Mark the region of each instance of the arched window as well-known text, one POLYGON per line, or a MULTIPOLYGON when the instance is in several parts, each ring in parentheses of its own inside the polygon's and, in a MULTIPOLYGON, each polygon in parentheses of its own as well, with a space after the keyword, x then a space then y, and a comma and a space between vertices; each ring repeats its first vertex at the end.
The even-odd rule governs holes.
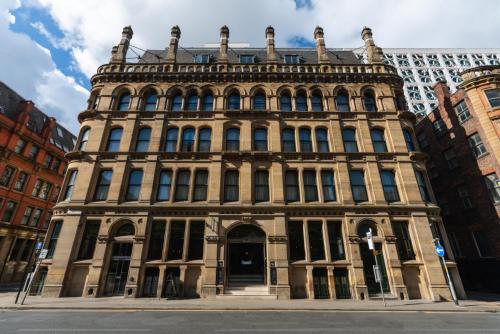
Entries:
POLYGON ((370 112, 376 112, 377 110, 375 98, 373 92, 370 90, 366 90, 364 93, 364 99, 363 99, 365 111, 370 112))
POLYGON ((352 153, 358 152, 358 150, 355 130, 351 128, 344 128, 342 131, 342 135, 344 144, 344 148, 345 152, 352 153))
POLYGON ((233 110, 238 110, 241 108, 240 103, 240 96, 238 92, 234 92, 230 94, 228 98, 228 109, 233 110))
POLYGON ((157 108, 157 95, 155 91, 154 90, 150 90, 145 96, 144 103, 144 110, 147 111, 155 111, 157 108))
POLYGON ((117 231, 115 235, 116 237, 123 236, 134 235, 135 233, 135 229, 133 225, 129 223, 122 225, 117 231))
POLYGON ((328 136, 327 131, 325 128, 318 128, 315 130, 317 151, 321 153, 325 153, 329 152, 328 136))
POLYGON ((286 152, 296 152, 295 134, 295 130, 292 128, 285 128, 282 133, 282 137, 283 151, 286 152))
POLYGON ((312 95, 312 111, 323 111, 323 99, 321 94, 317 92, 312 95))
POLYGON ((187 110, 190 111, 196 111, 198 108, 198 96, 195 94, 190 94, 187 100, 187 110))
POLYGON ((384 135, 384 130, 375 128, 371 130, 371 133, 374 150, 375 152, 380 153, 387 152, 387 147, 384 135))
POLYGON ((127 201, 135 201, 139 200, 140 193, 142 182, 143 174, 143 170, 139 169, 135 169, 130 172, 129 177, 125 199, 127 201))
POLYGON ((174 111, 182 111, 182 105, 183 99, 181 94, 179 93, 175 95, 172 100, 171 110, 174 111))
POLYGON ((130 93, 126 92, 125 91, 120 97, 118 101, 118 105, 117 107, 118 111, 128 111, 129 109, 131 98, 131 97, 130 93))
POLYGON ((377 229, 374 223, 370 222, 362 222, 358 227, 357 232, 358 236, 362 238, 366 237, 366 233, 370 231, 371 228, 372 237, 373 236, 377 236, 377 229))
POLYGON ((283 92, 280 97, 280 110, 286 112, 288 112, 292 110, 291 96, 290 95, 288 92, 283 92))
POLYGON ((411 133, 408 129, 403 129, 403 133, 407 148, 409 152, 413 151, 417 151, 415 149, 414 141, 413 143, 413 137, 411 133))
POLYGON ((213 111, 213 103, 214 101, 213 96, 211 93, 207 93, 203 96, 202 101, 202 111, 213 111))
POLYGON ((350 112, 349 99, 348 93, 343 90, 342 90, 340 91, 339 91, 335 99, 336 107, 337 111, 342 112, 350 112))
POLYGON ((299 134, 300 148, 301 152, 312 152, 312 148, 311 131, 309 128, 300 128, 299 130, 299 134))
POLYGON ((138 152, 146 152, 148 151, 151 134, 151 128, 147 127, 146 127, 139 130, 136 143, 135 151, 138 152))
POLYGON ((225 145, 227 151, 239 151, 240 143, 240 132, 239 128, 231 128, 227 130, 226 135, 225 145))
POLYGON ((199 130, 198 143, 198 151, 201 152, 210 152, 211 144, 211 129, 209 128, 203 128, 199 130))
POLYGON ((178 128, 169 128, 167 131, 165 146, 165 151, 168 152, 176 152, 177 148, 178 134, 178 128))
POLYGON ((255 110, 265 110, 266 108, 266 97, 264 93, 258 92, 260 93, 255 94, 255 95, 253 99, 253 106, 255 110))
POLYGON ((308 109, 307 104, 307 100, 306 96, 304 92, 299 92, 296 97, 296 107, 297 111, 307 111, 308 109))
POLYGON ((195 129, 190 127, 189 128, 185 128, 182 133, 182 138, 181 151, 187 152, 191 152, 194 151, 194 144, 195 140, 194 139, 195 133, 195 129))
POLYGON ((121 138, 123 131, 123 129, 119 127, 115 128, 113 128, 110 132, 106 148, 106 151, 111 152, 115 152, 119 151, 121 138))
POLYGON ((265 128, 256 128, 255 130, 254 128, 253 148, 256 151, 266 151, 268 150, 267 135, 267 129, 265 128))
POLYGON ((96 91, 94 92, 93 92, 89 100, 89 109, 94 110, 96 110, 98 107, 100 99, 100 91, 96 91))
POLYGON ((82 132, 79 145, 78 150, 81 151, 85 150, 87 145, 90 133, 90 128, 86 127, 82 132))

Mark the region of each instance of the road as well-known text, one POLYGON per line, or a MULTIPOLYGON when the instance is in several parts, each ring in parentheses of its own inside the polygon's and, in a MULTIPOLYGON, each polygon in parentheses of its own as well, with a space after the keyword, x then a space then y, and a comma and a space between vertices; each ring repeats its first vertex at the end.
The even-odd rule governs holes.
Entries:
POLYGON ((155 333, 190 334, 201 333, 205 334, 258 333, 405 333, 500 333, 500 313, 435 313, 413 312, 359 312, 263 311, 259 312, 251 311, 129 311, 37 311, 23 310, 21 311, 0 311, 0 333, 155 333))

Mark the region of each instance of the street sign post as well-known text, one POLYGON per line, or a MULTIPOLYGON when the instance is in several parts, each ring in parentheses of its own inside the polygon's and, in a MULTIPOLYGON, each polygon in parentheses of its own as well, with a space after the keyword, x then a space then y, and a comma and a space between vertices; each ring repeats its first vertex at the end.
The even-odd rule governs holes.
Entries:
POLYGON ((385 298, 383 288, 383 284, 381 271, 378 262, 377 256, 379 255, 379 251, 376 250, 374 244, 372 230, 370 227, 369 231, 366 232, 366 236, 368 244, 369 249, 371 250, 374 257, 375 263, 373 267, 375 281, 379 283, 381 293, 384 305, 385 307, 386 305, 385 298))
POLYGON ((445 253, 445 249, 444 248, 440 243, 439 239, 435 239, 434 241, 436 242, 435 249, 435 253, 437 254, 441 261, 445 271, 448 283, 449 288, 454 302, 457 306, 459 305, 458 298, 457 298, 453 283, 446 264, 444 257, 445 253))
POLYGON ((42 249, 39 254, 38 256, 36 265, 34 270, 29 280, 28 285, 26 289, 25 295, 24 295, 22 300, 21 301, 21 305, 23 305, 27 296, 29 295, 32 285, 38 271, 40 265, 42 261, 43 260, 47 257, 48 251, 47 249, 42 249))

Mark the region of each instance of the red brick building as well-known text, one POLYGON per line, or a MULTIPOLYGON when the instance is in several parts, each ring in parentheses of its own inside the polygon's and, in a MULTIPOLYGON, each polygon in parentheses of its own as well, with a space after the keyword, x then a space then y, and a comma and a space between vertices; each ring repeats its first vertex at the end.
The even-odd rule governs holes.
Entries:
POLYGON ((58 125, 55 118, 49 117, 35 107, 33 102, 25 100, 0 80, 0 284, 6 284, 19 282, 35 245, 37 237, 42 238, 50 221, 53 205, 56 203, 66 166, 64 157, 65 153, 73 149, 75 138, 69 131, 58 125))
POLYGON ((445 82, 439 82, 434 87, 439 104, 433 112, 419 121, 416 127, 416 133, 422 150, 428 154, 427 169, 438 203, 442 210, 442 215, 447 235, 447 243, 453 252, 466 290, 500 291, 500 182, 498 177, 500 173, 499 161, 500 157, 500 66, 486 66, 468 70, 462 73, 464 81, 457 92, 451 94, 445 82))

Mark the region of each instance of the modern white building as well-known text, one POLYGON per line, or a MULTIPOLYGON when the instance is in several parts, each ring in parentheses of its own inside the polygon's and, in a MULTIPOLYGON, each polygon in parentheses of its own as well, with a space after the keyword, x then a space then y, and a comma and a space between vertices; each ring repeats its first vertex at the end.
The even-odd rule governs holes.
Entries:
MULTIPOLYGON (((457 87, 461 82, 460 72, 469 68, 474 67, 488 65, 500 65, 500 48, 490 49, 448 48, 383 48, 385 62, 396 67, 399 73, 404 79, 404 86, 406 98, 408 102, 410 110, 417 114, 429 114, 437 105, 436 97, 432 87, 437 80, 444 79, 446 80, 452 92, 456 91, 457 87)), ((366 61, 365 49, 353 49, 354 52, 360 60, 366 61)))

